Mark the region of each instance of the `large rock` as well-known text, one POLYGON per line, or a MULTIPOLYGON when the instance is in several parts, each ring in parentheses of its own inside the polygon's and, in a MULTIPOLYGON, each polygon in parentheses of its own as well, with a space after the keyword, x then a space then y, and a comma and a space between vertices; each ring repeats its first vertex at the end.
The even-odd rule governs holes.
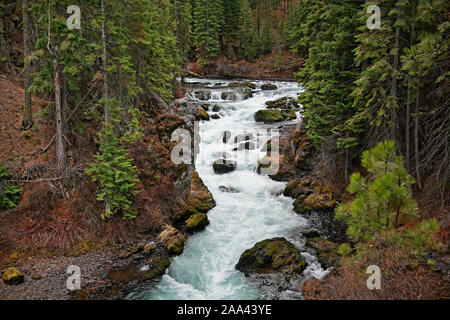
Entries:
POLYGON ((312 238, 307 241, 306 245, 312 248, 316 251, 318 259, 321 264, 323 268, 327 269, 334 266, 338 263, 339 259, 338 251, 339 245, 335 243, 322 238, 316 237, 318 238, 312 238))
POLYGON ((256 112, 255 117, 255 121, 258 122, 270 123, 284 121, 284 118, 280 110, 260 110, 256 112))
POLYGON ((259 110, 259 111, 255 113, 255 121, 258 122, 270 123, 284 121, 293 120, 297 118, 296 114, 295 109, 283 110, 274 109, 272 110, 259 110))
POLYGON ((204 108, 200 106, 198 109, 199 111, 201 121, 202 120, 209 121, 210 119, 210 117, 208 113, 204 108))
POLYGON ((178 230, 170 226, 167 226, 161 233, 158 237, 158 238, 161 242, 166 248, 170 254, 176 255, 180 255, 183 252, 184 248, 185 240, 185 236, 178 230))
POLYGON ((262 90, 265 91, 277 90, 279 88, 276 85, 272 84, 268 83, 270 84, 263 84, 261 87, 262 90))
POLYGON ((300 107, 300 105, 293 99, 288 97, 284 97, 282 98, 277 100, 271 101, 267 101, 266 104, 267 108, 274 109, 272 108, 281 109, 292 109, 290 108, 299 109, 300 107))
POLYGON ((272 239, 266 240, 257 243, 253 248, 247 250, 242 254, 236 267, 239 270, 248 276, 254 273, 263 274, 277 272, 282 273, 286 276, 290 276, 301 273, 307 268, 307 263, 302 259, 300 251, 291 243, 284 238, 276 238, 272 239))
POLYGON ((211 193, 206 186, 200 177, 197 171, 194 171, 191 178, 190 183, 189 195, 186 201, 183 201, 177 204, 173 214, 173 221, 178 222, 184 221, 187 219, 193 214, 200 212, 201 213, 206 213, 214 207, 215 207, 216 203, 211 193))
POLYGON ((312 211, 318 211, 331 210, 336 206, 337 202, 333 193, 329 188, 323 186, 311 176, 308 176, 301 179, 290 181, 287 185, 283 193, 285 196, 289 196, 295 199, 294 206, 295 213, 303 214, 312 211))
POLYGON ((13 267, 6 269, 5 272, 4 271, 2 278, 5 284, 10 285, 16 285, 21 284, 24 280, 24 274, 18 269, 14 267, 13 267))
POLYGON ((202 231, 210 223, 206 213, 198 213, 191 215, 186 221, 186 230, 191 233, 202 231))
POLYGON ((228 84, 228 87, 236 88, 237 87, 243 87, 253 89, 253 90, 256 89, 256 85, 254 83, 248 82, 232 82, 228 84))
POLYGON ((223 159, 219 159, 214 162, 213 165, 214 172, 217 174, 223 174, 231 172, 235 170, 237 166, 236 162, 229 160, 223 159))

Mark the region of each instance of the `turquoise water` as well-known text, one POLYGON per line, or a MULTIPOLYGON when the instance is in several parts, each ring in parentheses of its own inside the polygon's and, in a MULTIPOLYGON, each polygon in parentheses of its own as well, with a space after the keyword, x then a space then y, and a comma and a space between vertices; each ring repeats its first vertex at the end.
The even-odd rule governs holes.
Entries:
MULTIPOLYGON (((263 144, 275 133, 266 131, 270 127, 255 123, 253 117, 255 112, 265 108, 266 101, 288 96, 296 97, 300 90, 296 83, 272 82, 278 86, 278 90, 264 92, 258 89, 262 82, 256 82, 258 92, 249 100, 232 102, 218 100, 214 102, 221 107, 222 119, 200 123, 200 152, 196 161, 196 167, 199 174, 212 193, 217 203, 216 207, 208 213, 211 224, 204 231, 189 237, 182 255, 174 258, 168 271, 157 284, 139 295, 146 299, 215 299, 219 300, 236 299, 259 299, 260 295, 256 286, 248 281, 241 272, 237 271, 234 267, 243 251, 252 247, 257 241, 280 236, 287 236, 300 226, 307 224, 306 220, 292 211, 293 200, 280 195, 286 184, 277 182, 256 173, 257 162, 266 154, 260 151, 263 144), (212 164, 224 152, 238 163, 237 170, 229 174, 221 175, 214 174, 212 164), (253 133, 258 147, 252 151, 245 150, 233 152, 235 136, 244 133, 253 133), (223 144, 222 139, 224 130, 232 132, 232 137, 227 144, 223 144), (238 193, 224 193, 219 190, 220 186, 233 187, 238 193)), ((213 89, 212 99, 220 97, 220 90, 213 89)))

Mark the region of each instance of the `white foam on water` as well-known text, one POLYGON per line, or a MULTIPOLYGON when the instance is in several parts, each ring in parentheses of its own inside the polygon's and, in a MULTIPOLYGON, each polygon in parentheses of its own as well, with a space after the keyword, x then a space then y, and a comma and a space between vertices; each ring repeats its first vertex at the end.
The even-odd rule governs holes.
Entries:
MULTIPOLYGON (((244 275, 234 268, 241 254, 259 241, 275 237, 288 237, 297 227, 308 224, 306 220, 292 211, 293 199, 278 195, 286 185, 256 173, 257 162, 265 153, 261 151, 261 146, 269 136, 259 136, 262 126, 254 121, 254 112, 265 108, 265 102, 288 96, 296 98, 300 90, 296 83, 286 82, 271 82, 278 86, 278 91, 259 91, 262 81, 251 81, 258 86, 254 97, 248 100, 231 102, 217 99, 217 104, 221 107, 222 119, 200 123, 200 153, 197 158, 196 167, 199 174, 215 198, 217 206, 208 213, 210 224, 204 231, 189 237, 182 255, 174 258, 170 268, 158 283, 143 294, 146 299, 216 299, 220 300, 235 299, 260 299, 258 289, 246 279, 244 275), (229 158, 237 160, 237 170, 229 174, 219 175, 213 172, 212 163, 219 158, 218 154, 226 152, 229 158), (256 149, 233 151, 235 135, 253 133, 255 138, 261 137, 256 149), (227 130, 231 132, 231 138, 227 144, 222 143, 223 133, 227 130), (226 193, 219 190, 220 186, 233 187, 237 193, 226 193)), ((303 254, 311 263, 306 272, 312 276, 320 277, 324 272, 313 256, 303 254)), ((228 83, 223 80, 186 79, 190 82, 228 83)), ((220 94, 214 92, 213 98, 219 98, 220 94)))

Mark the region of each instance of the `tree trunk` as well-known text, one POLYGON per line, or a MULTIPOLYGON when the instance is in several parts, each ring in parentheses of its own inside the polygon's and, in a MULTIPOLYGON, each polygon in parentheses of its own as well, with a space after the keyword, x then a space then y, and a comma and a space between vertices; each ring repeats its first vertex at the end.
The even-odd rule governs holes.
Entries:
POLYGON ((104 108, 104 112, 105 124, 109 124, 111 120, 111 116, 109 107, 108 98, 108 89, 107 66, 107 59, 106 36, 106 26, 105 28, 106 18, 104 4, 104 0, 101 0, 101 10, 103 19, 102 24, 102 35, 103 53, 102 57, 103 71, 103 92, 104 108))
POLYGON ((418 93, 416 99, 415 121, 415 130, 414 134, 415 142, 415 160, 416 170, 417 182, 420 190, 422 190, 422 186, 421 181, 419 163, 419 111, 420 97, 418 93))
POLYGON ((59 167, 60 173, 65 173, 67 167, 67 163, 66 150, 64 140, 63 118, 63 114, 61 98, 61 90, 60 73, 58 59, 58 49, 56 46, 53 56, 54 81, 55 99, 56 126, 56 135, 55 139, 56 147, 56 155, 59 167))
POLYGON ((31 94, 29 91, 31 84, 31 62, 29 61, 30 53, 30 47, 29 24, 30 26, 29 17, 29 4, 27 0, 24 0, 23 7, 23 28, 24 50, 25 79, 24 86, 25 98, 24 113, 23 117, 22 126, 23 130, 29 130, 33 126, 32 111, 32 103, 31 94))
MULTIPOLYGON (((394 56, 393 67, 394 74, 392 78, 392 84, 391 93, 396 104, 398 99, 397 96, 397 74, 399 67, 399 48, 400 34, 400 30, 397 26, 395 36, 395 43, 394 48, 395 52, 394 56)), ((397 142, 396 138, 397 118, 397 110, 395 107, 394 110, 391 110, 391 120, 392 124, 391 131, 391 139, 397 142)))

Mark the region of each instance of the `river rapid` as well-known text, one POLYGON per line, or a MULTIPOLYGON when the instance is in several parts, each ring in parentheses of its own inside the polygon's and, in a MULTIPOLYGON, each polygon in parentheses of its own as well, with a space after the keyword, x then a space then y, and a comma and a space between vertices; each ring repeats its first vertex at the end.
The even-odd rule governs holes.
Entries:
MULTIPOLYGON (((326 273, 317 262, 316 257, 304 251, 304 240, 297 230, 307 227, 309 221, 293 212, 293 199, 281 195, 286 183, 273 181, 269 177, 256 174, 257 162, 266 154, 261 149, 266 141, 278 133, 272 130, 278 128, 281 124, 265 125, 255 122, 254 115, 258 110, 265 109, 265 102, 288 96, 295 99, 302 90, 295 82, 269 82, 276 85, 279 89, 271 91, 262 91, 261 86, 265 81, 252 81, 256 86, 252 98, 244 100, 236 93, 234 101, 222 100, 222 92, 229 81, 221 80, 213 80, 187 79, 188 82, 207 82, 210 94, 208 103, 217 104, 221 109, 217 112, 209 112, 211 116, 216 113, 222 117, 218 120, 202 121, 199 128, 200 137, 199 152, 196 161, 196 169, 206 185, 212 193, 217 204, 208 214, 210 224, 204 231, 188 237, 183 254, 174 258, 172 264, 161 280, 154 285, 134 295, 135 299, 161 300, 202 299, 215 300, 266 299, 274 297, 263 291, 257 281, 247 278, 235 268, 241 254, 259 241, 276 237, 285 237, 301 250, 303 256, 309 264, 302 278, 314 276, 321 279, 326 273), (237 169, 231 173, 220 175, 214 173, 212 163, 224 154, 237 162, 237 169), (257 147, 253 150, 244 150, 232 151, 235 147, 235 137, 244 133, 253 135, 257 147), (223 141, 224 131, 231 131, 231 138, 225 145, 223 141)), ((301 299, 301 293, 292 288, 288 288, 276 298, 301 299)), ((290 126, 299 123, 301 115, 299 112, 297 120, 289 121, 290 126)))

